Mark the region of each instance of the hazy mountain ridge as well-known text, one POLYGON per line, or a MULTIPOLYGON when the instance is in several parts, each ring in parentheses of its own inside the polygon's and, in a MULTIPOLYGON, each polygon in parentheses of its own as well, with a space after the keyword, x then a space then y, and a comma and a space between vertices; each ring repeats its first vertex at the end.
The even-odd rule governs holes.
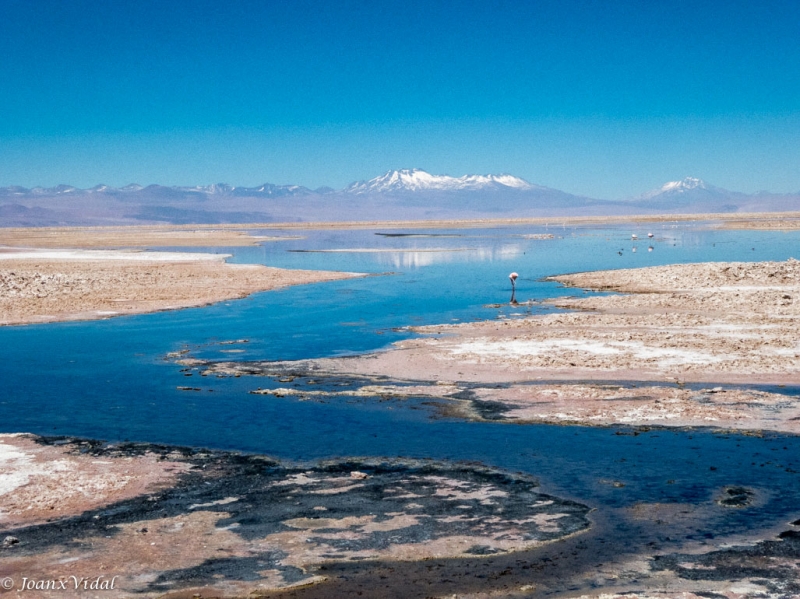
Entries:
POLYGON ((88 189, 80 189, 67 185, 59 185, 51 188, 35 187, 30 189, 19 186, 13 186, 0 188, 0 197, 53 196, 64 196, 78 193, 112 195, 166 195, 174 197, 181 194, 194 195, 233 195, 243 197, 304 195, 314 193, 312 190, 299 185, 276 185, 267 183, 254 187, 237 187, 222 183, 200 186, 164 186, 156 184, 145 186, 133 183, 120 188, 116 188, 101 184, 88 189))
POLYGON ((658 189, 645 193, 629 202, 633 206, 669 212, 681 211, 688 212, 739 212, 800 210, 800 194, 777 194, 766 192, 751 194, 729 190, 709 184, 701 179, 692 177, 687 177, 679 181, 668 182, 658 189))
POLYGON ((460 177, 431 174, 419 169, 392 170, 372 179, 355 182, 338 191, 330 188, 311 189, 298 185, 278 185, 267 183, 254 187, 234 186, 223 183, 192 187, 131 184, 118 188, 100 184, 86 190, 63 184, 49 188, 12 186, 0 188, 0 226, 102 225, 106 224, 275 222, 398 219, 485 218, 552 216, 592 216, 629 214, 779 211, 800 210, 800 194, 744 193, 725 190, 694 177, 666 183, 659 188, 628 200, 611 201, 586 197, 534 184, 509 174, 467 175, 460 177))

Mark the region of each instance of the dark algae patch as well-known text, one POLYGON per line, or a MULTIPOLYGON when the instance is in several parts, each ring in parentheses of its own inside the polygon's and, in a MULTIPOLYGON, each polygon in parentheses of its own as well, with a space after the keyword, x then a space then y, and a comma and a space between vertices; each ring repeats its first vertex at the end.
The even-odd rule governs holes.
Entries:
POLYGON ((722 495, 718 500, 719 504, 726 507, 740 508, 748 506, 752 504, 756 493, 751 489, 740 486, 731 486, 725 488, 722 495))
POLYGON ((196 566, 188 568, 168 571, 161 574, 148 586, 152 589, 164 591, 186 586, 193 587, 207 585, 211 582, 222 580, 231 580, 256 582, 262 578, 260 572, 264 570, 280 569, 284 582, 292 584, 303 581, 308 577, 302 569, 282 565, 280 561, 288 556, 282 552, 265 552, 253 557, 226 558, 210 559, 196 566))
POLYGON ((800 574, 796 566, 800 558, 800 536, 794 531, 786 531, 774 539, 763 540, 751 546, 735 546, 698 555, 678 553, 654 557, 651 566, 654 572, 670 571, 680 578, 688 580, 713 582, 746 581, 763 589, 759 596, 765 596, 785 598, 796 598, 800 593, 800 574))
MULTIPOLYGON (((132 461, 148 456, 189 466, 169 487, 40 524, 0 529, 0 536, 17 538, 17 543, 0 545, 0 568, 13 568, 28 564, 56 576, 77 558, 82 566, 117 573, 121 590, 142 596, 209 586, 228 596, 318 582, 324 564, 400 561, 507 555, 588 530, 590 507, 537 491, 538 482, 531 477, 473 464, 401 459, 341 459, 303 464, 285 464, 263 456, 139 443, 112 444, 64 437, 36 439, 60 453, 89 461, 106 460, 132 461)), ((88 475, 75 471, 75 484, 91 485, 88 475)))

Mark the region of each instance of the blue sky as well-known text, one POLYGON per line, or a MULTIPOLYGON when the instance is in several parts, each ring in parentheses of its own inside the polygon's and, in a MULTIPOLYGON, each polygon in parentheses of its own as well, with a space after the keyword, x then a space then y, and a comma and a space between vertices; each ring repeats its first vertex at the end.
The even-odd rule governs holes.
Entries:
POLYGON ((250 186, 265 182, 340 187, 394 168, 415 167, 442 174, 509 172, 536 183, 595 197, 624 198, 691 174, 735 191, 800 191, 800 1, 527 1, 326 1, 0 0, 0 185, 121 185, 132 182, 186 185, 219 182, 250 186))

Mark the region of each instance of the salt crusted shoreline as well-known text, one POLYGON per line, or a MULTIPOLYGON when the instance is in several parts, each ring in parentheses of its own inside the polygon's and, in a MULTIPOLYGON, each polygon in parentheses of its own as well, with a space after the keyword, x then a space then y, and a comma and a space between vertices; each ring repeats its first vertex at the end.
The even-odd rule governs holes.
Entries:
POLYGON ((8 246, 32 248, 119 248, 142 247, 221 247, 254 246, 264 242, 284 240, 288 237, 274 237, 256 236, 240 230, 226 229, 223 225, 213 228, 206 226, 175 226, 154 225, 150 226, 88 227, 38 227, 0 228, 0 246, 8 246))
POLYGON ((469 417, 480 418, 481 401, 504 405, 503 418, 516 422, 698 426, 740 429, 765 429, 800 434, 800 403, 780 389, 800 384, 800 261, 791 259, 785 262, 692 264, 563 275, 551 278, 565 285, 601 291, 617 291, 624 295, 556 299, 550 303, 572 311, 522 319, 417 328, 426 337, 399 342, 389 351, 354 358, 311 361, 310 367, 322 371, 407 379, 435 384, 435 396, 460 395, 469 387, 472 408, 464 407, 469 417))
POLYGON ((475 560, 534 548, 587 531, 589 506, 538 492, 535 479, 486 467, 420 460, 343 459, 304 465, 287 465, 262 456, 146 444, 110 444, 82 439, 37 437, 32 435, 0 435, 0 580, 7 581, 0 592, 22 592, 23 577, 33 581, 65 580, 64 590, 37 595, 44 597, 125 596, 152 597, 229 597, 262 596, 270 591, 324 582, 330 565, 376 561, 409 562, 432 559, 471 558, 475 560), (94 595, 73 587, 70 578, 114 580, 116 593, 94 595))
POLYGON ((347 458, 307 464, 285 464, 265 456, 141 443, 106 443, 95 440, 0 434, 0 580, 7 581, 0 595, 22 593, 23 578, 35 581, 64 580, 66 588, 35 595, 62 598, 130 596, 177 599, 193 597, 295 597, 321 599, 358 596, 409 599, 413 597, 525 598, 544 597, 697 599, 708 597, 783 599, 796 596, 800 586, 796 563, 800 555, 800 520, 725 536, 710 542, 693 542, 697 523, 758 502, 758 491, 734 486, 720 489, 721 494, 692 502, 636 503, 620 510, 621 521, 647 522, 631 549, 630 540, 616 538, 604 519, 605 507, 591 517, 592 507, 541 492, 531 477, 469 463, 452 463, 429 460, 347 458), (72 585, 71 577, 114 584, 114 592, 88 593, 72 585))
POLYGON ((0 325, 10 325, 75 320, 87 320, 197 306, 244 297, 252 293, 294 285, 344 279, 363 275, 343 272, 292 270, 247 264, 228 264, 224 262, 226 255, 182 252, 152 252, 105 250, 20 250, 5 248, 0 254, 0 325))

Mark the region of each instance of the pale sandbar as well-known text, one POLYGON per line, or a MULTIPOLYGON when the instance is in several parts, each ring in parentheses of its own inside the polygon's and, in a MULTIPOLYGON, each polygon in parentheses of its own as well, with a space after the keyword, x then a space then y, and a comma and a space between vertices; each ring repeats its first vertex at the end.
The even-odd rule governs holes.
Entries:
POLYGON ((122 248, 145 247, 223 247, 252 246, 271 241, 280 241, 299 238, 295 236, 264 236, 254 235, 246 231, 228 229, 223 225, 211 227, 205 226, 177 226, 155 225, 150 226, 94 227, 42 227, 20 228, 0 228, 0 245, 33 248, 122 248))
POLYGON ((345 272, 290 270, 251 264, 228 264, 224 262, 226 255, 182 252, 153 252, 110 250, 24 250, 5 248, 0 253, 0 325, 38 323, 71 320, 85 320, 198 306, 244 297, 252 293, 300 284, 339 280, 363 275, 345 272))

